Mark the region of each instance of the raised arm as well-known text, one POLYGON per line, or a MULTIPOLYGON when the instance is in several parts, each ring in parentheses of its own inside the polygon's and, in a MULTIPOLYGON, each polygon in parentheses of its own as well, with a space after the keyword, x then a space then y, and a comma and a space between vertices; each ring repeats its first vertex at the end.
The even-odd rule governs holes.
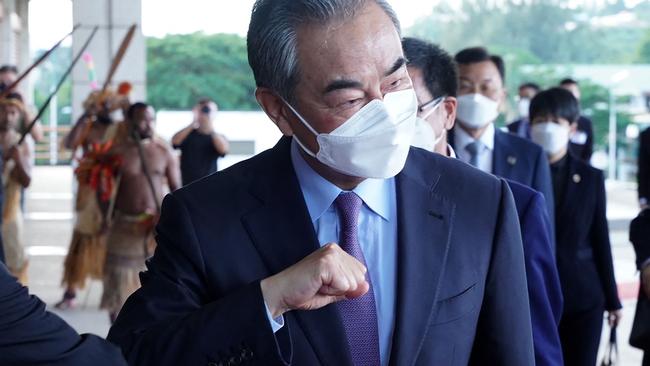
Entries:
POLYGON ((76 122, 72 129, 68 133, 63 140, 63 145, 66 149, 71 150, 77 147, 82 136, 88 126, 88 118, 83 114, 76 122))
POLYGON ((4 265, 0 263, 0 321, 0 363, 10 365, 34 365, 38 364, 63 365, 127 366, 118 348, 106 341, 94 335, 79 335, 59 317, 45 310, 45 304, 36 297, 29 295, 28 290, 11 277, 4 265))
POLYGON ((171 142, 174 148, 179 148, 192 131, 197 127, 197 123, 196 122, 192 122, 191 124, 179 131, 172 137, 171 142))

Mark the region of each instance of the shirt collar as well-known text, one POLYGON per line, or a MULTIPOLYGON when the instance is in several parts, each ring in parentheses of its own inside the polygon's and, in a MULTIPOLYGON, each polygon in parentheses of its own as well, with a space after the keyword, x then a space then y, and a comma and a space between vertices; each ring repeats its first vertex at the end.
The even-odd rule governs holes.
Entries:
MULTIPOLYGON (((475 141, 469 134, 459 127, 455 129, 454 140, 455 146, 459 149, 463 149, 469 144, 475 141)), ((494 123, 490 123, 487 127, 483 134, 477 139, 482 142, 485 147, 490 150, 494 150, 494 144, 495 130, 494 123)))
MULTIPOLYGON (((296 142, 292 139, 291 150, 291 159, 312 222, 316 222, 329 208, 342 191, 339 187, 330 182, 314 171, 304 159, 299 150, 300 148, 296 142)), ((385 220, 389 221, 392 219, 390 209, 390 205, 391 189, 394 193, 394 178, 388 179, 366 179, 353 190, 373 212, 380 216, 385 220)))
POLYGON ((568 153, 567 153, 559 160, 555 162, 550 164, 551 169, 554 170, 560 170, 565 168, 568 164, 567 165, 568 159, 568 153))
POLYGON ((450 144, 447 144, 447 148, 448 154, 447 156, 451 158, 457 158, 456 152, 450 144))

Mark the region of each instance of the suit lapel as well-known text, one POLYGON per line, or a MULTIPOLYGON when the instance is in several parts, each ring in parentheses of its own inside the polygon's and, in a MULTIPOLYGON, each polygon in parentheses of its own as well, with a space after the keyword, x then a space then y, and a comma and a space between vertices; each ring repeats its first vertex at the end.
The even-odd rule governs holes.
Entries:
MULTIPOLYGON (((242 217, 243 223, 260 255, 271 274, 278 273, 299 261, 320 247, 290 159, 290 139, 284 137, 273 150, 275 156, 260 176, 256 176, 250 192, 262 202, 260 206, 242 217)), ((352 365, 344 330, 336 307, 331 305, 315 311, 294 311, 289 313, 288 318, 294 316, 317 356, 323 365, 352 365)))
POLYGON ((509 164, 515 159, 516 164, 516 155, 511 150, 509 145, 501 132, 496 129, 494 138, 493 163, 492 172, 494 175, 507 178, 511 176, 510 172, 514 164, 509 164))
MULTIPOLYGON (((581 182, 582 178, 575 163, 573 156, 570 153, 567 157, 568 171, 567 179, 568 179, 563 201, 559 208, 559 212, 554 213, 558 217, 556 221, 560 223, 575 222, 575 217, 573 211, 575 206, 574 202, 580 202, 581 191, 581 182)), ((572 227, 565 225, 555 225, 558 229, 564 228, 566 229, 558 232, 558 237, 563 237, 573 230, 572 227)))
POLYGON ((390 365, 411 365, 416 359, 431 321, 450 244, 451 225, 453 221, 454 205, 434 192, 440 175, 428 182, 422 176, 423 172, 416 171, 422 167, 416 166, 410 158, 403 172, 397 176, 398 251, 398 279, 396 324, 393 338, 390 365))

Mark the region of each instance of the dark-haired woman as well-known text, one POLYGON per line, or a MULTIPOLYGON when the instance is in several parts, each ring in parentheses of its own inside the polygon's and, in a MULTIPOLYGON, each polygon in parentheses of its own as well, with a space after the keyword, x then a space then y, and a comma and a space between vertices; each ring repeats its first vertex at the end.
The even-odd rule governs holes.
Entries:
POLYGON ((570 92, 559 88, 552 88, 536 95, 530 104, 531 139, 543 147, 550 161, 555 201, 556 239, 556 256, 564 300, 564 308, 559 330, 566 365, 577 366, 592 366, 596 364, 603 322, 603 313, 607 311, 610 325, 617 325, 621 315, 621 304, 618 297, 613 265, 606 214, 606 197, 603 173, 570 154, 568 150, 570 132, 576 128, 576 122, 579 115, 578 102, 570 92))

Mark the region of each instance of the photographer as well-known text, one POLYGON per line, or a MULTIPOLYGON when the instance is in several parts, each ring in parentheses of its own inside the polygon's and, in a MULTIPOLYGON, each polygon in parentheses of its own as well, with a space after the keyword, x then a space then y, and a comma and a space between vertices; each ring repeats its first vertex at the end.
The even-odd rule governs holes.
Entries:
POLYGON ((224 136, 216 133, 213 126, 214 118, 218 110, 216 103, 208 99, 201 99, 193 109, 194 119, 190 125, 175 134, 172 138, 172 143, 175 149, 181 149, 181 164, 182 184, 186 185, 198 179, 206 176, 217 171, 217 159, 226 155, 229 148, 228 142, 224 136))

